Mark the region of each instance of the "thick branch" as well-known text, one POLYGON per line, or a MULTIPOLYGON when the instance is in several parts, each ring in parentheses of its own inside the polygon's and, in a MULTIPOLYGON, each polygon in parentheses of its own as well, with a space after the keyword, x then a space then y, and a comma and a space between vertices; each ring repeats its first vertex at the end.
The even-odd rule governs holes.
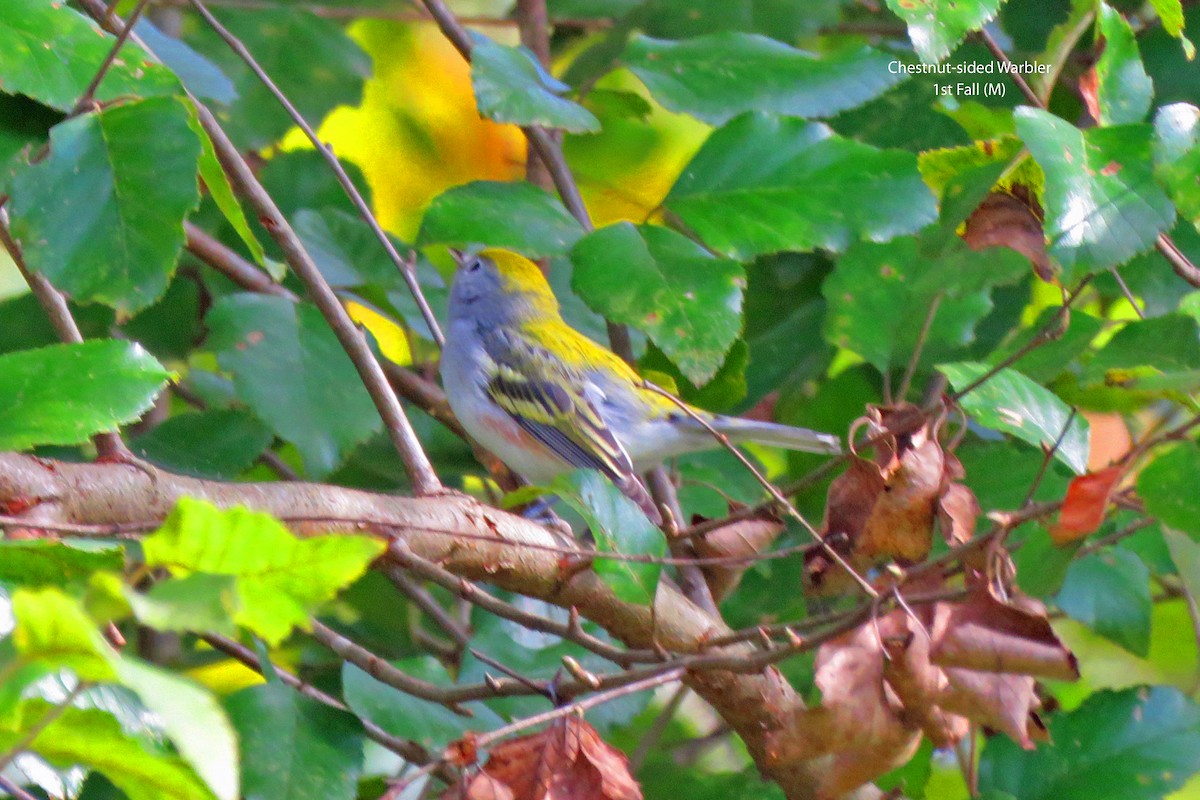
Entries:
MULTIPOLYGON (((117 465, 53 463, 18 454, 0 454, 0 502, 33 503, 26 515, 32 528, 38 521, 108 525, 151 524, 163 518, 182 495, 198 497, 225 507, 241 504, 286 518, 326 521, 295 525, 299 530, 386 531, 418 556, 455 574, 574 609, 632 648, 661 648, 682 653, 703 651, 710 641, 729 634, 729 629, 666 585, 660 587, 655 610, 622 601, 592 571, 582 571, 564 580, 557 553, 520 546, 523 542, 553 547, 559 544, 549 531, 527 520, 486 506, 462 496, 398 497, 306 483, 225 484, 160 473, 155 477, 117 465), (496 539, 471 538, 483 531, 496 539)), ((795 712, 804 704, 778 670, 768 669, 752 674, 708 669, 688 673, 683 681, 705 699, 743 739, 759 768, 793 799, 812 797, 823 762, 778 763, 768 754, 768 737, 784 735, 795 712)), ((736 661, 754 661, 755 650, 745 646, 712 653, 736 661)), ((856 796, 877 797, 876 791, 868 786, 856 796)))

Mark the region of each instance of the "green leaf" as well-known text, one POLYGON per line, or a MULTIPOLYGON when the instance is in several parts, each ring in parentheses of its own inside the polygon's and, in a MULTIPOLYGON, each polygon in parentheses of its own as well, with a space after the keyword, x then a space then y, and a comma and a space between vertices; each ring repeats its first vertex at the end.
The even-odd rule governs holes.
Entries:
POLYGON ((380 427, 379 417, 348 357, 316 308, 279 298, 244 293, 222 298, 205 317, 211 332, 207 345, 215 352, 221 368, 232 375, 238 396, 277 435, 296 446, 302 455, 308 473, 317 477, 327 474, 339 464, 349 450, 380 427))
MULTIPOLYGON (((252 14, 216 12, 222 24, 241 41, 305 119, 315 127, 338 105, 356 106, 361 100, 363 82, 372 72, 371 58, 346 33, 338 23, 313 14, 297 13, 290 7, 258 9, 252 14)), ((294 126, 294 122, 269 91, 241 59, 207 26, 202 26, 190 36, 190 43, 216 65, 232 82, 237 93, 237 100, 229 105, 223 123, 233 139, 245 147, 260 148, 275 142, 294 126)))
POLYGON ((184 242, 183 219, 200 201, 196 176, 201 145, 189 125, 189 113, 182 100, 156 98, 109 107, 102 111, 69 119, 51 129, 51 151, 45 159, 17 173, 11 184, 12 234, 21 241, 29 266, 45 275, 54 285, 77 300, 101 302, 127 314, 148 306, 165 291, 184 242))
POLYGON ((101 772, 131 800, 211 800, 214 796, 185 762, 179 757, 159 754, 123 731, 117 719, 107 712, 90 709, 68 708, 57 716, 50 716, 53 706, 41 700, 30 700, 23 704, 20 715, 9 724, 0 727, 0 751, 6 751, 33 735, 26 749, 36 753, 57 767, 65 768, 77 765, 101 772), (38 727, 49 718, 45 727, 38 727))
POLYGON ((934 63, 949 55, 963 40, 968 33, 980 28, 995 16, 1004 0, 887 0, 888 7, 907 24, 910 38, 916 51, 925 63, 934 63))
MULTIPOLYGON (((1088 422, 1078 415, 1072 421, 1069 407, 1052 393, 1014 369, 1006 368, 962 397, 960 402, 964 410, 981 425, 1011 434, 1038 447, 1052 447, 1062 436, 1062 440, 1055 452, 1055 456, 1079 475, 1086 471, 1088 451, 1088 422)), ((960 391, 990 370, 988 365, 972 362, 938 365, 938 370, 944 373, 954 388, 960 391)))
POLYGON ((1122 264, 1152 245, 1160 232, 1169 228, 1174 220, 1174 208, 1165 193, 1154 182, 1151 158, 1151 128, 1147 125, 1130 125, 1082 131, 1059 118, 1038 109, 1019 107, 1015 117, 1018 133, 1046 174, 1045 202, 1048 233, 1052 242, 1050 253, 1063 265, 1065 281, 1084 270, 1094 271, 1122 264))
POLYGON ((1162 535, 1184 588, 1191 597, 1200 596, 1200 544, 1181 532, 1169 529, 1163 529, 1162 535))
POLYGON ((598 230, 581 240, 572 251, 573 272, 572 287, 594 311, 613 321, 642 329, 693 383, 702 384, 715 374, 741 330, 742 301, 746 281, 744 269, 736 261, 716 257, 691 240, 665 227, 650 225, 636 226, 624 222, 598 230))
MULTIPOLYGON (((115 39, 102 31, 92 22, 64 4, 38 0, 6 0, 0 8, 0 84, 5 92, 22 94, 64 112, 71 111, 109 54, 115 39)), ((131 42, 126 42, 115 62, 107 72, 96 92, 96 100, 103 102, 119 98, 180 94, 180 83, 168 70, 150 60, 144 51, 131 42)))
POLYGON ((12 635, 17 652, 27 661, 43 661, 54 668, 68 667, 83 680, 110 681, 116 679, 117 674, 114 668, 118 655, 103 638, 96 626, 87 616, 77 601, 56 588, 46 588, 38 590, 20 589, 12 594, 12 609, 15 625, 12 635))
POLYGON ((515 250, 534 258, 565 255, 583 234, 582 227, 553 196, 527 182, 514 182, 476 181, 449 189, 433 199, 425 213, 418 237, 418 245, 443 244, 462 246, 481 244, 515 250))
POLYGON ((941 294, 920 360, 929 364, 974 341, 974 327, 993 308, 988 289, 971 287, 957 297, 946 294, 954 289, 954 277, 964 280, 978 281, 972 274, 1004 276, 994 269, 997 250, 966 254, 966 268, 949 272, 921 253, 917 239, 907 237, 884 244, 860 242, 851 246, 821 288, 828 305, 825 320, 825 337, 833 345, 854 351, 883 372, 906 361, 914 351, 935 297, 941 294), (940 275, 955 276, 942 281, 940 275))
POLYGON ((156 582, 145 594, 128 589, 124 595, 140 623, 160 631, 191 632, 208 632, 231 636, 236 634, 235 618, 238 612, 237 584, 234 576, 195 573, 179 578, 171 578, 156 582))
POLYGON ((226 700, 226 708, 239 734, 243 779, 242 796, 259 800, 352 800, 356 795, 357 779, 362 767, 362 726, 353 716, 311 700, 278 682, 241 690, 226 700))
MULTIPOLYGON (((334 208, 327 207, 318 211, 303 209, 295 213, 294 224, 297 233, 325 278, 336 288, 375 285, 385 288, 399 288, 407 292, 401 273, 373 232, 359 216, 334 208)), ((390 234, 388 239, 403 258, 413 248, 390 234)), ((417 266, 430 266, 426 263, 417 266)))
POLYGON ((58 345, 0 355, 0 407, 5 411, 0 417, 0 450, 22 450, 38 444, 78 444, 97 432, 116 430, 119 425, 136 419, 149 408, 171 374, 136 343, 113 340, 94 340, 78 344, 58 345))
POLYGON ((1160 453, 1137 474, 1137 492, 1144 502, 1148 513, 1167 526, 1183 531, 1195 539, 1200 540, 1200 495, 1195 490, 1196 475, 1200 475, 1200 446, 1193 442, 1185 442, 1160 453))
POLYGON ((1194 104, 1178 103, 1160 108, 1154 117, 1155 133, 1154 150, 1155 174, 1162 185, 1166 187, 1181 214, 1200 230, 1200 182, 1195 178, 1200 172, 1200 110, 1194 104))
MULTIPOLYGON (((464 717, 439 704, 426 701, 400 691, 371 677, 368 673, 349 663, 344 663, 342 670, 342 687, 346 703, 355 714, 378 725, 392 735, 415 741, 431 749, 439 749, 462 737, 466 731, 483 731, 504 725, 502 718, 480 702, 469 704, 473 717, 464 717)), ((429 657, 416 657, 395 664, 407 674, 435 683, 447 685, 452 682, 442 666, 429 657)))
POLYGON ((1005 792, 1023 800, 1149 800, 1163 797, 1179 787, 1200 768, 1200 708, 1175 688, 1159 686, 1093 694, 1077 710, 1056 716, 1050 721, 1050 742, 1041 742, 1035 751, 1024 751, 1007 737, 997 736, 988 739, 979 764, 980 791, 1005 792))
POLYGON ((573 133, 596 132, 600 130, 600 121, 584 107, 561 96, 571 88, 549 74, 531 51, 523 46, 508 47, 480 34, 473 34, 474 47, 471 52, 471 78, 477 105, 481 115, 498 122, 559 128, 573 133))
POLYGON ((190 764, 219 800, 238 800, 239 768, 237 739, 229 719, 213 695, 198 685, 158 667, 124 657, 116 666, 121 682, 131 688, 156 717, 184 759, 190 764))
POLYGON ((584 519, 595 539, 598 556, 592 567, 622 601, 646 605, 652 604, 662 567, 661 563, 650 563, 604 558, 602 554, 609 553, 660 558, 665 553, 666 545, 662 532, 651 523, 633 501, 626 497, 609 481, 597 472, 590 470, 578 470, 555 479, 550 488, 584 519))
POLYGON ((183 497, 159 530, 143 541, 145 559, 148 566, 166 566, 179 575, 199 573, 237 577, 237 609, 235 620, 274 645, 286 638, 294 626, 306 627, 308 617, 326 601, 363 574, 368 565, 386 547, 382 541, 363 536, 323 535, 298 539, 274 518, 238 506, 225 512, 203 501, 183 497))
POLYGON ((739 116, 712 134, 684 170, 664 201, 669 211, 677 215, 713 249, 739 259, 782 250, 843 249, 857 236, 881 242, 914 231, 936 218, 935 200, 921 179, 912 153, 877 149, 835 135, 823 124, 756 114, 739 116))
POLYGON ((210 137, 200 124, 194 108, 189 108, 189 124, 201 143, 201 151, 198 163, 199 174, 210 196, 224 217, 246 246, 255 261, 261 265, 267 265, 267 260, 263 247, 255 235, 240 203, 234 194, 229 178, 218 159, 210 137))
POLYGON ((622 60, 646 85, 652 95, 668 109, 689 114, 717 126, 746 111, 759 111, 799 117, 828 117, 871 100, 906 77, 898 70, 889 72, 888 65, 896 62, 893 56, 870 47, 858 46, 840 48, 818 56, 760 35, 740 33, 721 33, 674 42, 639 36, 630 43, 622 60))
MULTIPOLYGON (((1061 336, 1036 347, 1021 358, 1016 365, 1023 374, 1038 382, 1045 383, 1062 374, 1080 354, 1084 353, 1103 327, 1103 320, 1075 309, 1068 316, 1068 326, 1061 336)), ((1029 344, 1051 325, 1060 312, 1060 307, 1050 307, 1043 310, 1033 324, 1019 332, 988 357, 991 364, 998 364, 1010 357, 1029 344)))
POLYGON ((1195 319, 1183 314, 1167 314, 1159 317, 1127 322, 1089 362, 1080 381, 1086 383, 1120 383, 1131 372, 1143 373, 1149 371, 1168 373, 1200 369, 1200 330, 1195 319))
POLYGON ((1070 616, 1129 651, 1144 657, 1149 652, 1152 601, 1150 591, 1149 570, 1136 554, 1118 548, 1113 548, 1075 560, 1068 569, 1066 579, 1056 598, 1057 605, 1070 616))
POLYGON ((816 32, 821 26, 838 22, 841 4, 840 0, 806 0, 802 5, 790 0, 648 0, 634 19, 649 35, 672 39, 685 39, 725 31, 743 31, 767 35, 782 41, 795 41, 801 34, 816 32))
POLYGON ((1180 39, 1183 46, 1184 53, 1189 61, 1195 58, 1196 50, 1194 45, 1183 33, 1185 25, 1185 18, 1181 0, 1150 0, 1150 4, 1158 15, 1162 23, 1163 30, 1171 36, 1180 39))
POLYGON ((124 565, 124 551, 122 547, 108 543, 77 541, 70 542, 41 540, 0 540, 0 581, 10 587, 22 586, 37 587, 52 585, 60 587, 85 582, 93 573, 103 571, 121 571, 124 565))
POLYGON ((176 472, 214 479, 233 479, 249 468, 272 442, 273 435, 262 423, 243 411, 218 409, 177 415, 130 441, 130 450, 149 461, 176 472))
POLYGON ((1098 19, 1100 35, 1104 37, 1104 49, 1095 66, 1100 117, 1099 123, 1103 126, 1142 122, 1150 108, 1153 94, 1153 83, 1143 67, 1137 43, 1132 30, 1121 14, 1102 1, 1098 6, 1098 19))

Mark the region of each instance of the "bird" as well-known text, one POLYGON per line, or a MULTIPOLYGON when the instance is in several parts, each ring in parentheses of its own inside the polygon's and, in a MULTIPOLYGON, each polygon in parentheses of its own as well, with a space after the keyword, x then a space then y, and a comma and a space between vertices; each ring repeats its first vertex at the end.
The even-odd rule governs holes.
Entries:
POLYGON ((640 476, 673 456, 723 447, 706 425, 735 443, 753 442, 795 450, 834 455, 841 452, 840 440, 832 435, 785 425, 716 414, 675 401, 650 385, 623 359, 568 325, 561 316, 559 304, 539 266, 516 252, 492 248, 473 253, 451 250, 457 264, 449 299, 447 333, 439 367, 448 402, 467 433, 523 478, 542 486, 577 468, 593 468, 604 475, 657 525, 663 519, 640 476))

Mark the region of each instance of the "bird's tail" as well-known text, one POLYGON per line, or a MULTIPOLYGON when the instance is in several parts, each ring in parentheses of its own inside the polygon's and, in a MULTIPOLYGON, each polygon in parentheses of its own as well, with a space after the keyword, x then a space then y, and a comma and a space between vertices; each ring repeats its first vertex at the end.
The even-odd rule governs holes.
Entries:
POLYGON ((768 422, 718 415, 711 419, 710 423, 714 429, 728 437, 733 443, 752 442, 793 450, 834 455, 840 454, 842 450, 841 441, 835 436, 807 429, 768 422))

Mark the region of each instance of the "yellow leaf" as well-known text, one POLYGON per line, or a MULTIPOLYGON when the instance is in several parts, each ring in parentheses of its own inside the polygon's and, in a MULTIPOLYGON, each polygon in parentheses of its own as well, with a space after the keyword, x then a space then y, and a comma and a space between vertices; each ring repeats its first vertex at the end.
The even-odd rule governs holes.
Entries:
POLYGON ((342 302, 351 318, 365 328, 375 340, 383 356, 397 365, 406 366, 413 364, 413 360, 407 332, 400 324, 366 305, 353 300, 346 300, 342 302))

